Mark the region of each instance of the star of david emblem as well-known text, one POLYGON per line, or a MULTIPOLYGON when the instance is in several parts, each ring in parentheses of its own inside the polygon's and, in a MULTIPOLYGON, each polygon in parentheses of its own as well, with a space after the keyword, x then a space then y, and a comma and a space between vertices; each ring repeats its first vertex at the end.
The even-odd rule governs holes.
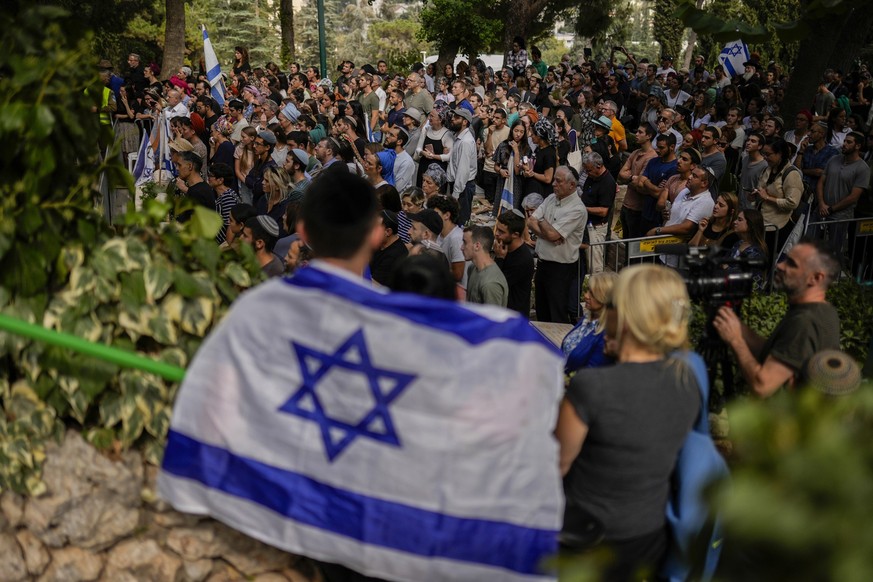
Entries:
POLYGON ((743 47, 740 43, 736 43, 728 48, 728 54, 731 56, 738 56, 744 53, 743 47))
POLYGON ((358 329, 332 353, 323 352, 296 342, 291 342, 299 363, 302 375, 302 385, 278 410, 315 422, 319 426, 328 461, 332 462, 357 438, 368 438, 389 445, 401 447, 388 407, 412 382, 417 376, 376 367, 372 364, 362 329, 358 329))

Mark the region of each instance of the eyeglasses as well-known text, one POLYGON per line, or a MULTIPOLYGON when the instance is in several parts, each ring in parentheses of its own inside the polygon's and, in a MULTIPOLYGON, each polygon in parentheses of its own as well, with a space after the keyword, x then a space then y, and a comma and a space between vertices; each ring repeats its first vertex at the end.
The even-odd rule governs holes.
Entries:
POLYGON ((665 116, 660 116, 656 118, 658 122, 666 122, 664 123, 671 122, 672 120, 672 119, 664 117, 665 116))

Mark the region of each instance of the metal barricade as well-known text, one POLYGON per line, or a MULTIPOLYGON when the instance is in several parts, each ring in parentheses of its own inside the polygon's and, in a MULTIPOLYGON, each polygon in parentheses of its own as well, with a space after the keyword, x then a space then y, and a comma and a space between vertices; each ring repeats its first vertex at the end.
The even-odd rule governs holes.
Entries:
POLYGON ((630 264, 649 263, 658 263, 660 254, 654 251, 657 245, 674 244, 681 244, 686 242, 682 239, 667 235, 626 239, 618 238, 599 242, 591 243, 591 247, 602 247, 604 254, 604 268, 616 272, 630 264))
POLYGON ((816 221, 809 223, 806 233, 807 236, 824 240, 830 242, 841 259, 842 267, 840 277, 850 276, 859 283, 873 284, 873 217, 861 217, 849 219, 816 221))

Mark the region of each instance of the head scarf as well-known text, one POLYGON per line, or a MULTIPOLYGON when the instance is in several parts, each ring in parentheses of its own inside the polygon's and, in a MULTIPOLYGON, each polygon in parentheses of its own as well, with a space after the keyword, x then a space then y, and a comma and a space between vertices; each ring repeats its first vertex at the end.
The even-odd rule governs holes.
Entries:
POLYGON ((436 184, 440 190, 444 187, 448 180, 446 172, 441 166, 436 163, 431 163, 423 175, 429 177, 436 184))
POLYGON ((224 114, 217 119, 213 125, 213 129, 225 137, 229 137, 233 133, 234 125, 224 114))
POLYGON ((439 99, 434 102, 433 108, 437 113, 444 127, 449 126, 451 119, 451 108, 447 102, 441 99, 439 99))
POLYGON ((555 146, 558 140, 554 125, 547 119, 544 118, 537 121, 534 125, 534 133, 543 140, 547 141, 550 145, 555 146))

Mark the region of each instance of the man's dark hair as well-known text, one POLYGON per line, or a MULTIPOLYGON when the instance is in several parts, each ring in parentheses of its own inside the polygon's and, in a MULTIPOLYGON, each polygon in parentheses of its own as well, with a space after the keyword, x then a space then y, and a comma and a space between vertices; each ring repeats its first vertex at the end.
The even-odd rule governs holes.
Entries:
POLYGON ((481 244, 483 248, 486 252, 490 253, 494 243, 494 235, 493 230, 489 227, 478 225, 465 229, 471 231, 471 240, 472 242, 481 244))
POLYGON ((219 113, 221 109, 217 102, 213 97, 204 96, 197 99, 204 104, 208 111, 214 114, 219 113))
POLYGON ((189 117, 182 116, 178 116, 173 118, 174 123, 181 127, 193 128, 193 125, 189 117))
POLYGON ((233 99, 228 103, 228 107, 232 110, 241 111, 245 108, 242 101, 238 99, 233 99))
POLYGON ((671 132, 663 134, 659 134, 656 139, 657 142, 663 141, 667 143, 671 147, 675 147, 676 143, 676 139, 675 135, 671 132))
POLYGON ((222 163, 213 163, 208 168, 208 173, 209 175, 222 180, 225 185, 229 185, 235 177, 234 170, 228 164, 222 163))
POLYGON ((866 140, 864 134, 858 131, 850 131, 845 137, 852 137, 857 145, 861 145, 863 146, 866 140))
POLYGON ((306 86, 308 82, 308 78, 307 77, 304 73, 300 72, 297 73, 291 76, 296 78, 305 86, 306 86))
POLYGON ((401 99, 401 104, 405 97, 405 93, 402 90, 398 89, 394 89, 393 91, 392 89, 392 94, 398 95, 401 99))
POLYGON ((231 217, 238 223, 245 224, 249 218, 257 216, 257 212, 253 205, 244 203, 240 203, 232 206, 230 213, 231 217))
POLYGON ((291 131, 287 136, 287 141, 293 141, 297 144, 300 149, 304 149, 308 146, 310 139, 309 133, 304 131, 291 131))
POLYGON ((348 172, 322 172, 309 186, 300 211, 300 218, 305 226, 308 242, 317 257, 348 259, 357 253, 366 242, 366 238, 374 227, 379 207, 373 188, 365 179, 348 172))
POLYGON ((453 301, 455 299, 456 285, 449 262, 445 254, 437 250, 425 249, 418 255, 414 255, 403 258, 395 265, 387 286, 394 291, 406 292, 453 301))
POLYGON ((409 136, 407 132, 403 129, 397 126, 397 138, 399 142, 401 142, 404 147, 406 146, 409 140, 409 136))
POLYGON ((460 211, 458 201, 451 197, 443 195, 438 195, 430 198, 427 202, 428 209, 429 208, 449 213, 451 222, 455 223, 458 217, 460 211))
MULTIPOLYGON (((649 123, 643 123, 640 127, 642 128, 646 135, 649 140, 655 137, 656 129, 649 123)), ((674 138, 675 141, 675 135, 674 138)))
POLYGON ((498 222, 506 226, 509 233, 512 234, 517 234, 520 236, 524 236, 525 222, 525 218, 512 211, 508 212, 504 212, 499 215, 497 219, 498 222))
POLYGON ((247 219, 245 223, 245 228, 249 228, 252 233, 252 238, 253 242, 257 240, 262 240, 264 243, 265 250, 271 253, 277 241, 277 237, 267 232, 261 224, 258 215, 247 219))
POLYGON ((192 151, 186 151, 180 153, 180 157, 185 161, 191 163, 195 172, 199 173, 202 168, 203 162, 202 158, 198 155, 192 151))

